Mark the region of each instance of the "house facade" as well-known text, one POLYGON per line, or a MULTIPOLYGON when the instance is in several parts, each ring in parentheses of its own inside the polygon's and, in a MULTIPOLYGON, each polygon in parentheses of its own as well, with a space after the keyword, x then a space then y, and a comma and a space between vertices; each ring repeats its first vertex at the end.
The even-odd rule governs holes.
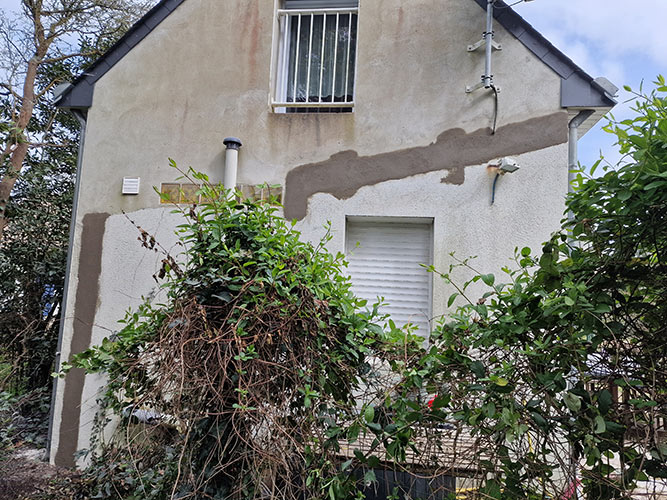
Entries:
MULTIPOLYGON (((177 243, 173 230, 179 219, 157 192, 174 193, 185 204, 196 200, 196 188, 168 165, 168 158, 206 173, 214 183, 225 180, 226 146, 239 147, 228 135, 240 138, 236 184, 248 193, 257 193, 265 183, 281 196, 285 218, 294 219, 305 240, 319 241, 331 223, 330 252, 347 252, 355 290, 364 297, 384 296, 397 323, 410 321, 426 334, 431 320, 445 313, 450 291, 445 283, 433 278, 418 264, 429 264, 446 271, 454 253, 459 257, 476 256, 475 267, 493 273, 508 265, 516 247, 537 247, 560 225, 568 186, 568 163, 576 151, 576 138, 595 124, 615 103, 613 86, 603 79, 592 79, 499 0, 490 11, 486 0, 312 0, 162 0, 103 57, 59 96, 59 106, 72 110, 84 124, 59 355, 60 363, 119 329, 118 320, 146 297, 160 297, 153 277, 162 257, 140 247, 136 225, 153 234, 165 249, 177 243), (481 38, 486 31, 487 12, 493 13, 492 79, 481 38)), ((74 452, 88 446, 101 379, 73 370, 55 386, 50 431, 50 461, 59 465, 74 465, 74 452)))

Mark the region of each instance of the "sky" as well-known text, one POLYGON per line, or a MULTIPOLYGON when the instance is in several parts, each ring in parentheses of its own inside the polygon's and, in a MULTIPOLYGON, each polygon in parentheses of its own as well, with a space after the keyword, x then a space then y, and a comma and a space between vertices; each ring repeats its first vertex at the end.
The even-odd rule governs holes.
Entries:
MULTIPOLYGON (((667 39, 664 35, 664 22, 667 18, 667 0, 536 0, 517 5, 513 8, 559 49, 593 77, 604 76, 619 88, 618 104, 612 112, 615 119, 620 120, 633 116, 629 99, 633 96, 622 88, 625 84, 637 91, 644 80, 644 90, 650 90, 658 74, 667 75, 667 39)), ((600 130, 604 120, 579 140, 579 159, 582 164, 590 167, 600 156, 600 149, 604 153, 605 159, 614 166, 621 157, 614 145, 615 137, 600 130)))
MULTIPOLYGON (((632 116, 631 103, 625 102, 632 96, 622 88, 626 84, 637 90, 643 80, 645 89, 650 89, 658 73, 667 76, 667 38, 664 34, 664 24, 667 19, 667 0, 535 0, 515 5, 514 9, 557 47, 593 77, 604 76, 620 88, 618 99, 619 103, 613 111, 614 118, 620 120, 632 116)), ((613 145, 614 137, 600 130, 604 120, 580 139, 579 146, 579 160, 583 165, 590 166, 599 158, 601 150, 607 161, 614 165, 621 157, 613 145)), ((7 11, 18 10, 20 0, 0 0, 0 7, 7 11)))

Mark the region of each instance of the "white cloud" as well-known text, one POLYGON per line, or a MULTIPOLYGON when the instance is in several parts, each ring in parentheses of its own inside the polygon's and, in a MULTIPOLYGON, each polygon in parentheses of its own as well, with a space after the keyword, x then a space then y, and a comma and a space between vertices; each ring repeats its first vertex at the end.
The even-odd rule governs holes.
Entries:
MULTIPOLYGON (((631 2, 626 0, 537 0, 533 2, 520 4, 515 7, 517 12, 563 52, 592 76, 605 76, 618 86, 629 84, 637 91, 641 80, 646 79, 645 90, 649 90, 656 75, 667 71, 667 39, 664 35, 664 21, 667 17, 667 0, 636 0, 631 2)), ((607 161, 614 164, 622 157, 614 145, 615 137, 602 132, 599 128, 607 121, 602 121, 597 127, 586 134, 580 141, 580 161, 589 166, 598 158, 601 149, 607 161)), ((634 115, 631 109, 632 104, 625 102, 633 96, 621 89, 618 99, 619 103, 613 110, 614 117, 619 121, 634 115)))
POLYGON ((566 38, 577 39, 592 46, 594 50, 603 50, 611 58, 633 57, 639 55, 647 56, 663 66, 667 66, 667 39, 664 35, 664 23, 667 18, 667 2, 663 0, 637 0, 630 2, 626 0, 538 0, 533 2, 516 6, 517 11, 528 20, 539 30, 544 33, 561 32, 566 38))

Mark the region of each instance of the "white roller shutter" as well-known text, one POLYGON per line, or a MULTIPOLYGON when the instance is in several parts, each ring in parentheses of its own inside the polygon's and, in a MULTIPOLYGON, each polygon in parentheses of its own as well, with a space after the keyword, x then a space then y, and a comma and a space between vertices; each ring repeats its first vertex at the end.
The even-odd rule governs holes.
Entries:
POLYGON ((376 218, 348 218, 346 232, 346 251, 354 293, 372 303, 382 296, 388 304, 380 310, 390 315, 398 327, 410 322, 418 326, 420 335, 428 335, 431 312, 431 275, 421 264, 431 265, 432 261, 432 219, 376 218))

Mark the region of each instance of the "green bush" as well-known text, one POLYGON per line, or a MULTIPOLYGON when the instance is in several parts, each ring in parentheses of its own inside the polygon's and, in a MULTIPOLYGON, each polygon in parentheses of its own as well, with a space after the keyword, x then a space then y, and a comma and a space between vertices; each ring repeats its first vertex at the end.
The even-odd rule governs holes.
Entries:
MULTIPOLYGON (((158 276, 165 279, 166 303, 162 305, 145 304, 125 317, 124 326, 116 335, 76 358, 76 364, 90 371, 107 373, 109 379, 98 428, 105 426, 104 418, 114 414, 122 418, 114 440, 91 452, 93 493, 108 498, 256 498, 274 489, 284 498, 317 497, 326 489, 335 498, 346 498, 355 481, 341 474, 336 455, 345 426, 359 417, 354 396, 369 368, 365 358, 383 330, 373 323, 377 311, 362 312, 365 303, 352 295, 348 278, 344 277, 342 255, 334 256, 324 251, 325 240, 317 246, 299 241, 299 234, 276 213, 276 208, 263 202, 228 200, 228 193, 209 184, 206 176, 190 171, 195 180, 204 184, 200 192, 209 203, 183 210, 183 223, 179 228, 184 253, 179 257, 165 256, 158 276), (141 409, 162 421, 158 427, 132 423, 141 409)), ((156 241, 140 228, 145 247, 158 250, 156 241)))
MULTIPOLYGON (((450 299, 450 306, 458 297, 466 303, 434 330, 429 347, 417 350, 403 367, 403 391, 425 387, 438 394, 431 413, 415 412, 402 395, 386 402, 386 411, 394 414, 393 425, 413 422, 422 425, 433 420, 456 422, 460 429, 473 435, 479 458, 476 462, 478 483, 485 498, 559 498, 580 479, 588 500, 627 498, 640 480, 667 478, 667 444, 665 440, 667 410, 667 214, 667 87, 660 77, 657 92, 648 96, 638 95, 636 118, 607 126, 616 136, 627 161, 596 178, 578 172, 574 192, 566 201, 574 219, 564 221, 563 230, 552 237, 535 256, 528 247, 516 252, 517 270, 506 269, 505 284, 491 274, 476 274, 469 282, 456 286, 449 271, 441 276, 459 289, 450 299), (469 296, 471 284, 480 282, 489 288, 481 298, 469 296)), ((467 259, 454 266, 472 267, 467 259)))

